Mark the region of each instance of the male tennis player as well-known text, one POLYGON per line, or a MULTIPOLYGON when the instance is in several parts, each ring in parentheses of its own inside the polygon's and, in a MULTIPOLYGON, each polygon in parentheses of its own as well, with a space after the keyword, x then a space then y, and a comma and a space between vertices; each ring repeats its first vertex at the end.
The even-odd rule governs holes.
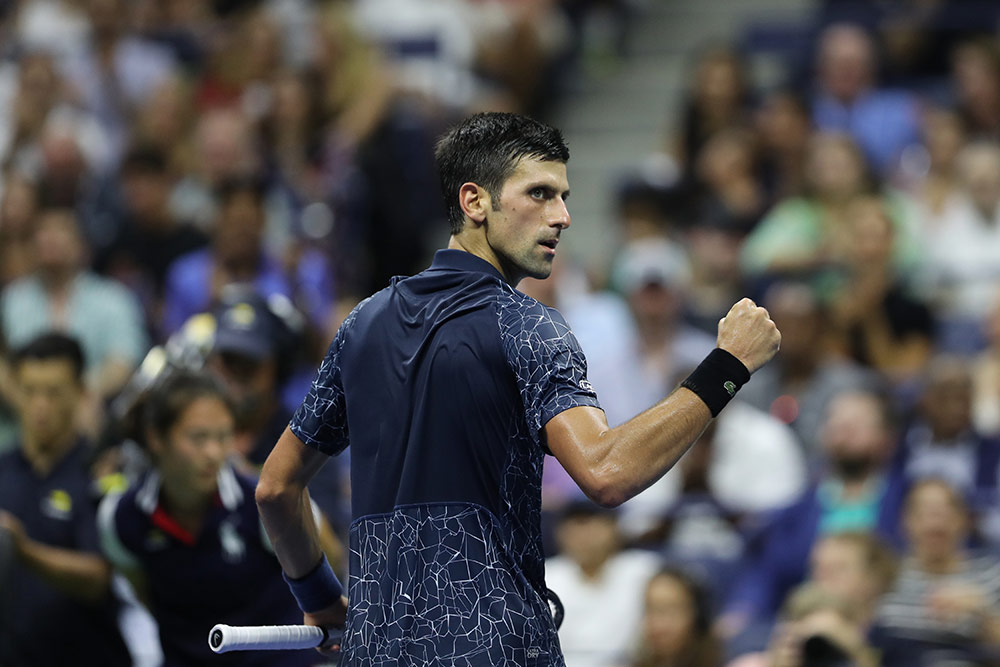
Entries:
POLYGON ((546 599, 540 533, 540 482, 544 453, 553 453, 588 495, 602 505, 616 506, 663 475, 753 372, 775 354, 781 337, 765 311, 745 298, 719 324, 718 349, 667 399, 618 428, 610 429, 587 377, 584 355, 560 314, 515 290, 522 277, 548 277, 561 233, 569 227, 567 171, 568 151, 558 130, 516 114, 489 113, 473 116, 444 134, 435 154, 453 231, 448 248, 437 252, 431 267, 415 276, 397 279, 357 307, 340 328, 306 398, 265 464, 256 493, 261 515, 291 588, 311 625, 346 626, 341 665, 563 665, 556 630, 546 599), (353 522, 350 529, 350 605, 344 607, 339 584, 321 555, 305 500, 305 485, 327 457, 351 444, 353 522))

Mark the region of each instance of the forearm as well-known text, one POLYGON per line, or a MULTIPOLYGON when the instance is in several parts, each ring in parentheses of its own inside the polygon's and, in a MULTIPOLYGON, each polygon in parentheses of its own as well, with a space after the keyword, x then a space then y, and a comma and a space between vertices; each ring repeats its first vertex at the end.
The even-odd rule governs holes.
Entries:
POLYGON ((574 468, 583 472, 577 482, 592 499, 602 505, 615 506, 636 495, 665 474, 698 438, 712 418, 708 407, 696 394, 685 388, 679 388, 664 400, 625 423, 613 428, 606 427, 595 434, 585 427, 574 433, 571 427, 578 422, 562 422, 556 428, 568 430, 558 435, 579 444, 575 451, 583 460, 574 468))
POLYGON ((66 594, 87 602, 96 603, 105 599, 110 591, 110 582, 111 568, 105 560, 97 555, 50 546, 30 539, 24 539, 19 552, 20 560, 25 566, 54 587, 66 594))
POLYGON ((290 488, 280 494, 263 501, 258 493, 258 503, 261 519, 283 571, 292 579, 301 578, 310 572, 321 558, 321 551, 308 496, 305 492, 290 488))
POLYGON ((302 444, 290 431, 286 430, 263 466, 256 493, 256 499, 261 520, 270 540, 275 553, 286 575, 293 579, 301 578, 314 569, 321 556, 318 535, 306 486, 321 463, 302 444))

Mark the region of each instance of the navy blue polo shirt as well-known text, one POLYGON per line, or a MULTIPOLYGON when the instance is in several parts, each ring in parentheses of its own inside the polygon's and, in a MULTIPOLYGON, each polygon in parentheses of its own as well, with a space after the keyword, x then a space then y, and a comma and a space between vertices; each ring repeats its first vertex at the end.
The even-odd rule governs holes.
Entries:
POLYGON ((332 455, 351 445, 352 523, 350 530, 350 607, 344 643, 343 665, 563 665, 558 639, 544 595, 544 569, 540 530, 541 478, 544 450, 540 431, 552 417, 574 406, 598 406, 579 344, 558 312, 513 289, 490 263, 462 250, 441 250, 430 268, 410 278, 394 278, 390 286, 364 301, 346 318, 320 367, 309 394, 292 419, 291 429, 305 444, 332 455))
MULTIPOLYGON (((117 628, 117 608, 110 594, 106 602, 94 605, 79 601, 59 591, 25 568, 19 568, 3 582, 2 596, 9 612, 0 627, 0 665, 26 667, 61 665, 131 665, 131 660, 117 628)), ((99 553, 96 523, 96 498, 89 472, 87 447, 81 440, 45 478, 38 475, 19 447, 0 456, 0 507, 16 516, 23 524, 27 535, 37 541, 51 546, 91 553, 99 553)))
POLYGON ((267 542, 254 501, 255 482, 226 466, 219 472, 217 500, 207 513, 198 535, 188 533, 160 504, 161 477, 154 471, 125 493, 107 496, 99 508, 101 547, 120 570, 141 572, 147 582, 150 610, 158 623, 165 667, 221 665, 297 667, 325 662, 315 650, 289 651, 255 651, 214 654, 207 643, 210 630, 217 622, 233 625, 269 625, 300 624, 303 616, 281 576, 280 565, 267 542))

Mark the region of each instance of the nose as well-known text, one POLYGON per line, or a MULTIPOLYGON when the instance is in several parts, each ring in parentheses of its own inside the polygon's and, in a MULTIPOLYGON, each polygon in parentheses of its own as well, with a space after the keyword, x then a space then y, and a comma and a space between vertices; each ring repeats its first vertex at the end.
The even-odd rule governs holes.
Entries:
POLYGON ((562 230, 568 228, 571 223, 571 219, 566 202, 566 201, 560 198, 556 198, 554 218, 550 224, 562 230))

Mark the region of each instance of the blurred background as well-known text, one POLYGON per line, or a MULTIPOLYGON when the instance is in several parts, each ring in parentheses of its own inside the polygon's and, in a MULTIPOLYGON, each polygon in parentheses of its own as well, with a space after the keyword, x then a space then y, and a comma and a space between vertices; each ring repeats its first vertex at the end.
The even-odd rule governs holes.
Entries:
MULTIPOLYGON (((526 280, 519 288, 564 313, 588 357, 590 377, 613 426, 662 399, 714 346, 717 321, 744 295, 767 307, 783 335, 782 350, 751 381, 671 474, 614 512, 592 506, 550 457, 542 491, 549 584, 567 605, 561 636, 568 665, 1000 665, 1000 497, 1000 2, 981 0, 1 0, 0 5, 0 450, 17 451, 27 410, 14 353, 48 331, 69 333, 85 352, 84 390, 73 408, 74 430, 87 438, 96 497, 137 480, 149 463, 134 414, 146 391, 174 369, 201 369, 222 379, 236 399, 234 456, 247 471, 261 464, 300 400, 344 315, 392 276, 420 271, 449 236, 431 156, 436 137, 455 120, 484 109, 526 112, 561 128, 570 147, 571 225, 549 281, 526 280)), ((311 491, 336 532, 345 537, 350 517, 347 454, 328 463, 311 491)), ((3 581, 17 562, 0 538, 0 648, 5 633, 3 581)))

